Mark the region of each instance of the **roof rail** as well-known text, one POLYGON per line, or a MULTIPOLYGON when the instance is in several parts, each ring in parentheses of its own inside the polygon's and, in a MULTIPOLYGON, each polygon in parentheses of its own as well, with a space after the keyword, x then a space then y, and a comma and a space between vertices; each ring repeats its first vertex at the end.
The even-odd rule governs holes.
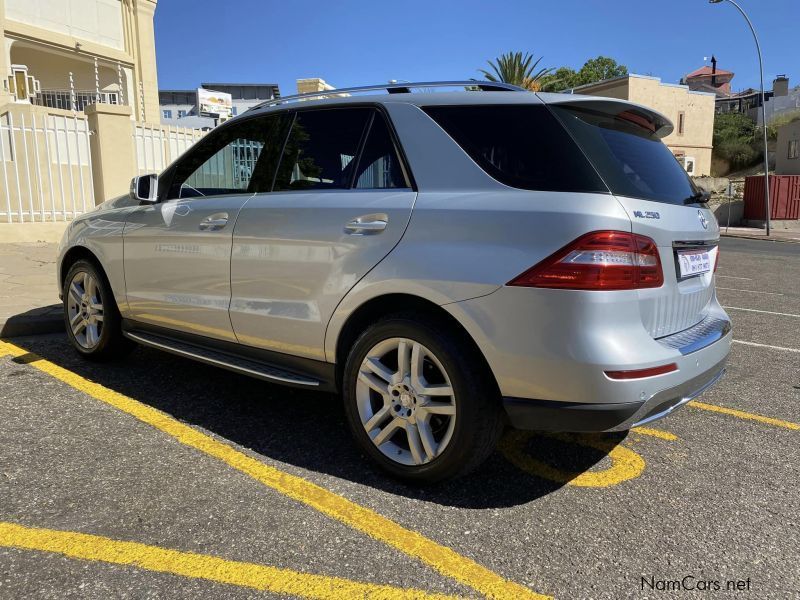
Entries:
POLYGON ((481 91, 528 91, 518 86, 502 82, 495 82, 472 80, 459 81, 408 82, 345 88, 336 88, 308 93, 285 96, 266 101, 253 106, 248 111, 269 106, 311 99, 348 94, 376 91, 384 91, 390 94, 397 93, 410 93, 412 89, 419 89, 447 87, 475 88, 481 91))

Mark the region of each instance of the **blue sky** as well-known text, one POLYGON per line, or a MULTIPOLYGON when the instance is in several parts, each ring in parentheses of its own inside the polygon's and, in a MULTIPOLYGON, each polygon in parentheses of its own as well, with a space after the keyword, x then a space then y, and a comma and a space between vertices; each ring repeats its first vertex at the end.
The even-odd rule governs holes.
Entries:
MULTIPOLYGON (((705 0, 606 0, 508 1, 440 0, 306 1, 236 0, 229 2, 198 0, 159 0, 155 18, 159 84, 161 88, 195 88, 201 81, 278 83, 284 96, 295 92, 296 78, 321 77, 338 87, 386 82, 390 79, 421 80, 466 79, 480 76, 477 69, 485 67, 486 60, 510 50, 530 51, 543 58, 541 66, 580 66, 588 57, 610 55, 636 73, 658 76, 674 84, 685 74, 704 64, 704 57, 716 54, 719 67, 737 73, 732 83, 735 90, 758 86, 758 65, 752 37, 743 18, 730 3, 711 5, 705 0)), ((765 83, 769 89, 776 74, 788 74, 791 85, 800 84, 800 54, 797 27, 800 17, 800 0, 739 0, 752 19, 761 40, 765 64, 765 83)))

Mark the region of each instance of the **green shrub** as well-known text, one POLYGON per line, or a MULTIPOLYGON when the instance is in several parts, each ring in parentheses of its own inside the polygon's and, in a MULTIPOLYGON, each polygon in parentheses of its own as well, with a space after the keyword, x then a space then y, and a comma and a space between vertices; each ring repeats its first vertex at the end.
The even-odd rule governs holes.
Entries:
POLYGON ((760 131, 756 127, 754 122, 744 114, 736 113, 725 113, 715 115, 712 157, 725 160, 733 171, 749 167, 759 161, 763 156, 763 147, 759 135, 760 131))
POLYGON ((714 123, 714 146, 721 142, 730 140, 753 141, 755 134, 756 127, 754 121, 745 115, 740 113, 724 113, 716 115, 714 123))
POLYGON ((761 159, 762 153, 756 150, 751 143, 740 140, 729 140, 722 143, 714 149, 720 157, 728 161, 731 168, 735 170, 742 169, 751 166, 761 159))

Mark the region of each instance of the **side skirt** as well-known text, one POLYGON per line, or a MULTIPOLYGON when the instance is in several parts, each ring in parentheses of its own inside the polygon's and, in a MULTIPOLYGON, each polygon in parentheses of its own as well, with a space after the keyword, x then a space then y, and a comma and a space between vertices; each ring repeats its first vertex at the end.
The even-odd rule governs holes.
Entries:
POLYGON ((274 383, 322 391, 335 392, 335 364, 273 352, 229 342, 126 320, 122 324, 123 334, 128 338, 140 344, 168 352, 194 360, 274 383))

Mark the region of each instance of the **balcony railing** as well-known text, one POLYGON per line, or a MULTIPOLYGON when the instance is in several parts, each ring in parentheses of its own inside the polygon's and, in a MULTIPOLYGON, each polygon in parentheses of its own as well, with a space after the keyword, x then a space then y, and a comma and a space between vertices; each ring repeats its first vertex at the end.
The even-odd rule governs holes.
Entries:
POLYGON ((53 108, 83 112, 86 106, 99 103, 104 104, 121 104, 120 100, 120 96, 118 92, 100 92, 99 94, 95 91, 75 91, 74 93, 69 90, 41 90, 32 99, 33 104, 53 108))

